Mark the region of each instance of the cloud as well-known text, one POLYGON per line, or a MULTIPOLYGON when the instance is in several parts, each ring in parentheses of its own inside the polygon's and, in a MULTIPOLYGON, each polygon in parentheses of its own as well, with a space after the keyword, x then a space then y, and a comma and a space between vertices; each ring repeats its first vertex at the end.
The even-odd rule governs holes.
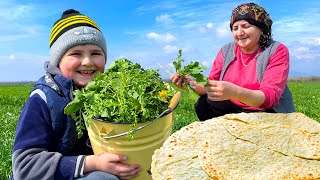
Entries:
POLYGON ((122 31, 125 33, 123 34, 130 35, 135 35, 139 33, 136 31, 134 31, 126 29, 127 30, 122 31))
POLYGON ((34 64, 42 64, 43 66, 44 61, 48 61, 49 59, 49 57, 35 54, 25 53, 16 53, 18 54, 13 54, 2 56, 0 56, 0 64, 17 63, 27 63, 31 65, 34 64))
POLYGON ((306 52, 310 49, 306 47, 301 47, 297 49, 297 51, 303 53, 301 52, 306 52))
POLYGON ((193 29, 198 27, 202 27, 200 26, 204 25, 200 22, 192 21, 194 22, 188 22, 182 25, 181 24, 181 28, 188 29, 193 29))
POLYGON ((228 22, 223 22, 220 26, 216 28, 217 36, 221 38, 223 38, 231 36, 230 27, 229 25, 231 24, 228 22))
POLYGON ((176 39, 176 37, 169 33, 162 34, 154 33, 156 32, 151 32, 147 34, 147 38, 155 40, 161 42, 166 42, 166 43, 175 41, 176 39))
POLYGON ((208 22, 206 25, 206 28, 211 29, 213 28, 213 23, 212 22, 208 22))
POLYGON ((1 3, 2 7, 0 9, 0 18, 3 20, 16 20, 20 21, 25 20, 26 17, 30 17, 34 8, 33 5, 32 5, 14 4, 9 2, 8 3, 2 4, 1 3))
POLYGON ((308 23, 307 22, 303 22, 301 18, 286 18, 288 19, 283 19, 279 21, 274 22, 273 26, 278 26, 279 28, 279 32, 283 32, 283 31, 291 33, 294 32, 300 32, 304 30, 306 30, 304 26, 308 23))
POLYGON ((320 37, 311 37, 313 38, 309 38, 308 41, 307 39, 305 43, 307 43, 311 45, 316 45, 314 46, 320 45, 320 37))
POLYGON ((33 39, 42 36, 47 33, 47 29, 45 24, 42 20, 47 18, 53 12, 47 10, 50 8, 54 9, 47 4, 45 5, 38 4, 32 3, 25 3, 17 2, 10 0, 8 0, 0 3, 0 20, 1 18, 0 25, 1 26, 0 33, 0 42, 12 42, 24 39, 32 38, 33 39))
POLYGON ((303 43, 296 41, 292 42, 289 42, 286 44, 290 52, 290 61, 292 62, 296 60, 307 63, 308 62, 317 62, 320 57, 320 45, 318 44, 303 43))
POLYGON ((199 32, 202 33, 206 33, 212 30, 214 26, 212 22, 209 22, 204 25, 206 26, 202 26, 199 28, 199 32))
MULTIPOLYGON (((291 64, 297 69, 302 70, 301 66, 307 67, 307 64, 311 62, 317 62, 320 56, 320 34, 318 28, 315 24, 319 24, 320 14, 320 9, 314 9, 310 8, 303 11, 299 11, 293 16, 285 16, 275 21, 273 25, 273 35, 274 39, 279 41, 285 44, 288 48, 290 52, 290 58, 291 64), (301 63, 303 62, 305 64, 297 64, 298 62, 301 63), (312 14, 312 16, 309 15, 312 14)), ((308 69, 304 71, 309 71, 308 69)), ((294 70, 295 68, 291 68, 294 70)))
POLYGON ((179 49, 175 46, 170 45, 166 45, 163 49, 165 53, 169 54, 174 53, 176 53, 178 50, 179 49))
POLYGON ((171 17, 171 16, 165 13, 166 14, 161 14, 161 15, 156 17, 155 19, 157 23, 168 25, 173 23, 174 21, 171 17))
POLYGON ((9 60, 14 60, 15 59, 15 55, 9 55, 9 60))
POLYGON ((316 45, 320 45, 320 37, 316 38, 314 38, 315 42, 316 45))
POLYGON ((320 10, 311 9, 299 12, 294 16, 286 17, 284 17, 274 22, 273 27, 273 33, 277 39, 279 39, 282 41, 290 41, 288 42, 296 41, 307 44, 320 44, 319 36, 320 36, 318 28, 319 27, 314 24, 319 24, 320 14, 320 10), (312 14, 312 16, 309 15, 312 14))

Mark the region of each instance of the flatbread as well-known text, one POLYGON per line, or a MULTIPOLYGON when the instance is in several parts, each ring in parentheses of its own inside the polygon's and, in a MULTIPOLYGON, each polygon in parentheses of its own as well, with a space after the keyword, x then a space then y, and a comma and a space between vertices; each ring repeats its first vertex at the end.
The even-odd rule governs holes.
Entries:
POLYGON ((258 146, 263 146, 274 151, 279 152, 285 155, 295 156, 303 158, 308 159, 320 160, 320 141, 312 136, 311 134, 298 128, 294 128, 288 125, 276 124, 270 124, 262 123, 256 124, 246 123, 239 121, 229 120, 225 122, 225 127, 228 131, 231 134, 237 138, 254 143, 258 146))
POLYGON ((211 178, 215 179, 234 180, 234 179, 241 180, 252 180, 261 179, 265 180, 300 179, 315 179, 320 178, 320 162, 315 160, 308 160, 292 156, 286 156, 282 154, 257 145, 253 143, 236 138, 230 134, 227 136, 220 136, 220 133, 217 132, 202 143, 199 153, 199 160, 201 165, 211 178))
POLYGON ((302 130, 308 131, 311 135, 319 139, 320 139, 320 123, 315 120, 312 119, 302 113, 297 112, 293 113, 271 113, 257 112, 255 113, 243 113, 231 114, 227 114, 223 116, 225 119, 232 120, 237 120, 245 122, 257 124, 257 123, 278 124, 288 125, 292 127, 298 128, 302 130))
POLYGON ((281 114, 265 113, 240 113, 238 114, 230 114, 202 122, 195 122, 174 133, 166 140, 161 148, 156 150, 152 158, 151 171, 153 180, 199 179, 203 180, 212 179, 241 179, 245 180, 262 179, 320 179, 320 127, 319 123, 300 113, 281 114))
POLYGON ((166 140, 161 148, 155 151, 152 159, 151 170, 153 180, 171 179, 169 180, 180 179, 185 179, 204 180, 211 179, 201 167, 198 158, 198 154, 200 146, 201 140, 207 136, 213 131, 220 131, 220 129, 224 129, 223 124, 220 122, 226 121, 222 118, 217 118, 203 122, 194 122, 189 125, 184 127, 178 131, 174 133, 166 140))

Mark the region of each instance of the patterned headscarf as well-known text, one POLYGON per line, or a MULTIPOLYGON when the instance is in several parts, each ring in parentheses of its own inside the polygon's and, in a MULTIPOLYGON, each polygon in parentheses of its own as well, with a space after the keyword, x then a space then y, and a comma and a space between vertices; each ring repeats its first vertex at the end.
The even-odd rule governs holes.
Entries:
POLYGON ((272 40, 271 27, 273 22, 270 18, 269 14, 260 6, 254 3, 246 3, 240 5, 233 10, 232 13, 230 21, 230 28, 232 31, 232 27, 235 22, 239 20, 245 20, 261 29, 263 33, 260 39, 260 45, 262 49, 264 49, 269 46, 272 40))
POLYGON ((260 6, 256 4, 252 3, 245 3, 247 4, 242 4, 240 5, 232 11, 232 13, 230 23, 230 27, 232 28, 233 23, 239 20, 251 20, 255 22, 259 25, 264 25, 269 29, 271 29, 272 24, 272 20, 270 18, 268 13, 260 6))

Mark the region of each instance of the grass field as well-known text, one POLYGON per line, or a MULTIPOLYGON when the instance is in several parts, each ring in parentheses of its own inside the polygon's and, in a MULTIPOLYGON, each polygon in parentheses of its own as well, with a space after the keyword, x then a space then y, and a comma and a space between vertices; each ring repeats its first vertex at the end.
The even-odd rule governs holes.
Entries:
MULTIPOLYGON (((14 139, 15 129, 20 112, 29 94, 29 91, 32 87, 32 85, 0 85, 0 120, 1 124, 0 129, 1 146, 0 147, 0 173, 1 171, 0 179, 7 179, 11 171, 11 153, 14 139)), ((292 92, 297 112, 301 112, 310 117, 320 122, 320 95, 320 82, 290 82, 289 87, 292 92)), ((182 91, 182 97, 176 112, 173 130, 176 131, 185 126, 197 120, 197 118, 193 106, 197 99, 197 95, 193 94, 187 94, 182 91)))

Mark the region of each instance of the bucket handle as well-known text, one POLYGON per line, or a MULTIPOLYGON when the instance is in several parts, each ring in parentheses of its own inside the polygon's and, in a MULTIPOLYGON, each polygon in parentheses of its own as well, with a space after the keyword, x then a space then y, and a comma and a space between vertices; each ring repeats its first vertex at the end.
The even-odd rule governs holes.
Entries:
MULTIPOLYGON (((181 96, 181 92, 179 91, 176 93, 175 93, 170 102, 168 109, 165 110, 153 120, 146 124, 137 128, 132 132, 134 132, 138 131, 150 125, 158 119, 168 114, 174 110, 177 106, 180 100, 181 96)), ((120 137, 123 136, 128 135, 129 132, 119 134, 110 136, 106 135, 100 135, 104 140, 108 140, 114 138, 120 137)))

